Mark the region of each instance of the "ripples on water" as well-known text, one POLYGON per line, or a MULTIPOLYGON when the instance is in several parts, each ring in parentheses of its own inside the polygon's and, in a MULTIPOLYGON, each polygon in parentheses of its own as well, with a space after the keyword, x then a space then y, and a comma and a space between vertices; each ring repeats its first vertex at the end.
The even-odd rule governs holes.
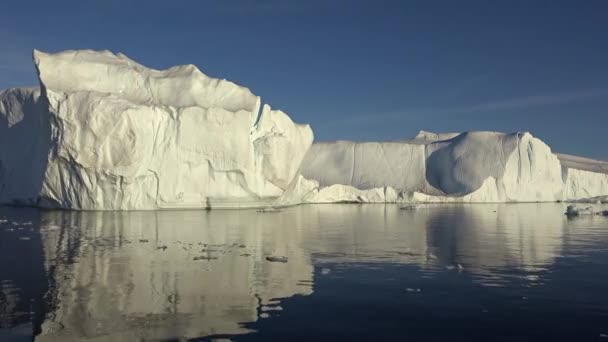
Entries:
POLYGON ((563 204, 509 204, 503 205, 430 205, 414 211, 400 210, 396 205, 311 205, 288 208, 284 212, 228 211, 93 212, 40 211, 33 209, 0 208, 0 341, 67 341, 206 340, 221 339, 244 340, 324 340, 529 341, 550 340, 579 341, 608 341, 608 217, 565 218, 563 204), (266 261, 266 256, 287 256, 288 263, 266 261))

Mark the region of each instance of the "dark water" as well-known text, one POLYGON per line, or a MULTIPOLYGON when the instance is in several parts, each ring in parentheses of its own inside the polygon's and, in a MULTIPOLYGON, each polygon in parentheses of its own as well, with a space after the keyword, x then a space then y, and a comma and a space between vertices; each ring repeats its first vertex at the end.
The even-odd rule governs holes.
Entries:
POLYGON ((0 260, 0 341, 177 341, 182 340, 291 341, 295 340, 508 341, 608 341, 608 217, 565 218, 562 204, 430 206, 409 212, 394 205, 316 205, 293 207, 277 214, 252 211, 78 212, 42 211, 32 209, 0 208, 0 260), (288 256, 287 263, 267 261, 266 256, 288 256))

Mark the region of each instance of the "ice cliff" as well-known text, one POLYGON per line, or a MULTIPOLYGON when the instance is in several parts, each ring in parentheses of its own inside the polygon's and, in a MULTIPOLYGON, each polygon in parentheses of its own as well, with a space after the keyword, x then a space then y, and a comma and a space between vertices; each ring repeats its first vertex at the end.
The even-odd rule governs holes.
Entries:
POLYGON ((303 161, 302 175, 294 189, 303 202, 325 203, 332 202, 522 202, 572 200, 608 194, 608 163, 564 155, 555 155, 545 143, 528 133, 473 132, 436 134, 422 131, 414 139, 394 142, 358 142, 342 141, 314 144, 303 161))
POLYGON ((332 202, 506 202, 571 200, 608 195, 608 164, 577 157, 553 154, 547 145, 528 133, 503 134, 494 132, 439 133, 421 132, 413 139, 404 141, 355 143, 344 141, 312 144, 313 134, 309 126, 296 124, 282 111, 273 110, 248 89, 227 81, 208 77, 193 65, 179 66, 164 70, 149 69, 121 54, 83 50, 50 54, 34 51, 34 60, 40 83, 40 88, 16 88, 0 92, 0 203, 86 210, 119 210, 185 208, 230 208, 332 202))
POLYGON ((282 195, 297 172, 301 161, 314 139, 309 125, 295 125, 284 112, 273 110, 247 89, 228 81, 208 77, 192 65, 175 67, 161 71, 149 69, 120 54, 89 51, 69 51, 53 54, 34 51, 34 59, 40 82, 40 96, 37 89, 13 89, 0 93, 0 202, 75 209, 137 209, 259 206, 272 202, 282 195))

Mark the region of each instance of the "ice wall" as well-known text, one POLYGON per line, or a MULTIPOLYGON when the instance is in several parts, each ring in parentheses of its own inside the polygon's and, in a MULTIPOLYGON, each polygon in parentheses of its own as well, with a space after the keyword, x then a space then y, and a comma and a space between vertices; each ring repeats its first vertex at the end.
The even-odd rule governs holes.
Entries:
POLYGON ((41 95, 38 99, 36 90, 10 90, 0 98, 0 119, 9 122, 1 128, 8 131, 0 154, 4 168, 14 171, 0 173, 0 181, 7 189, 0 189, 0 199, 5 203, 25 203, 38 206, 77 209, 116 210, 174 208, 241 207, 268 205, 280 197, 296 174, 302 159, 314 139, 309 125, 295 125, 283 111, 275 111, 265 104, 259 116, 261 100, 247 89, 228 81, 208 77, 193 65, 181 66, 160 71, 146 68, 123 55, 85 50, 51 54, 35 51, 34 58, 40 81, 41 95), (36 151, 35 175, 23 173, 33 163, 23 159, 23 151, 16 148, 21 142, 36 151))
POLYGON ((228 81, 208 77, 191 64, 163 70, 150 69, 121 54, 102 51, 81 50, 51 54, 33 51, 41 88, 10 89, 0 92, 0 203, 71 209, 116 210, 181 208, 233 208, 332 202, 518 202, 571 200, 608 195, 608 163, 566 155, 555 155, 545 143, 528 133, 469 132, 463 133, 435 133, 422 131, 411 140, 387 142, 337 142, 312 144, 313 134, 309 126, 295 124, 286 113, 266 105, 248 89, 228 81))
MULTIPOLYGON (((362 143, 343 141, 313 144, 303 163, 302 174, 294 190, 306 202, 316 203, 339 202, 525 202, 571 200, 608 194, 608 175, 571 168, 582 163, 562 165, 559 159, 544 142, 527 133, 468 132, 460 134, 451 133, 439 134, 422 131, 412 140, 379 143, 373 142, 362 143)), ((586 167, 596 170, 598 166, 588 161, 586 167)))

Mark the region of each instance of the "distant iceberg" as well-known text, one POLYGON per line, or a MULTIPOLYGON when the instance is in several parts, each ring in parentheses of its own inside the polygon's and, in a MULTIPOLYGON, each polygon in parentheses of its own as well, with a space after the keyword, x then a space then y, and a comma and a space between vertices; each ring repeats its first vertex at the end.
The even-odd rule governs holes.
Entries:
POLYGON ((570 156, 553 154, 547 145, 527 132, 507 134, 492 132, 441 133, 421 132, 413 139, 395 142, 353 142, 313 143, 313 132, 308 125, 295 124, 286 113, 272 109, 248 89, 227 81, 208 77, 193 65, 179 66, 160 71, 147 68, 121 54, 84 50, 48 54, 34 50, 34 60, 40 82, 40 88, 15 88, 0 92, 0 203, 81 210, 129 210, 183 208, 263 208, 306 203, 351 202, 514 202, 576 200, 608 195, 608 163, 570 156))
POLYGON ((411 140, 391 142, 358 142, 340 141, 328 143, 315 143, 303 161, 302 174, 297 190, 305 202, 515 202, 562 201, 579 200, 608 194, 608 163, 565 155, 555 155, 545 143, 528 133, 469 132, 440 134, 421 132, 411 140))

